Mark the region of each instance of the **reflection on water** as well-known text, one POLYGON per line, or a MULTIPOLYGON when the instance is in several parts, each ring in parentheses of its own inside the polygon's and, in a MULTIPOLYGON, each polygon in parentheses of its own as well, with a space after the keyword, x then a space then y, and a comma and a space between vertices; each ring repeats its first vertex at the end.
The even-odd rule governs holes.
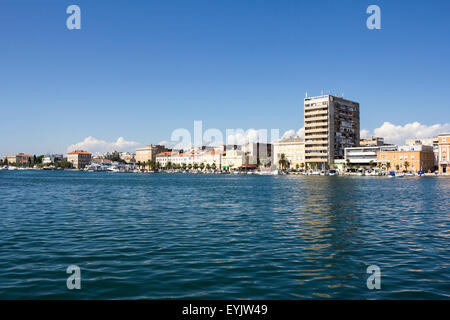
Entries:
POLYGON ((449 204, 450 178, 417 178, 389 179, 377 177, 245 176, 154 174, 145 175, 69 172, 2 172, 0 176, 0 255, 0 298, 201 298, 318 299, 341 298, 345 299, 370 298, 449 298, 449 204), (82 271, 82 291, 67 291, 65 268, 71 264, 78 264, 82 271), (382 290, 369 291, 366 286, 366 267, 373 264, 378 265, 382 273, 382 290))

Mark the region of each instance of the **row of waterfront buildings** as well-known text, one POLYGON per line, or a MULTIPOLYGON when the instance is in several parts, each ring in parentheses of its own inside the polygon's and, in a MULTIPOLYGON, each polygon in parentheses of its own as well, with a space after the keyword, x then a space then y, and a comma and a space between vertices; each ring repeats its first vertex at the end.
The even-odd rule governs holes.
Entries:
MULTIPOLYGON (((81 150, 70 151, 65 159, 75 168, 81 169, 93 162, 103 162, 107 159, 117 158, 144 168, 157 162, 162 168, 172 165, 203 165, 220 169, 233 169, 277 166, 282 162, 292 169, 306 169, 325 170, 330 168, 377 167, 384 170, 423 172, 437 171, 442 174, 449 174, 450 133, 441 133, 437 137, 409 139, 402 145, 385 144, 383 137, 360 138, 360 103, 332 95, 323 95, 315 97, 304 97, 304 137, 292 137, 272 143, 251 142, 241 145, 227 145, 211 147, 204 146, 187 150, 172 150, 162 145, 150 145, 137 149, 135 154, 114 152, 94 159, 91 153, 81 150)), ((9 163, 28 163, 34 159, 31 155, 19 154, 7 157, 9 163)), ((45 161, 51 162, 62 157, 62 155, 45 156, 45 161)))

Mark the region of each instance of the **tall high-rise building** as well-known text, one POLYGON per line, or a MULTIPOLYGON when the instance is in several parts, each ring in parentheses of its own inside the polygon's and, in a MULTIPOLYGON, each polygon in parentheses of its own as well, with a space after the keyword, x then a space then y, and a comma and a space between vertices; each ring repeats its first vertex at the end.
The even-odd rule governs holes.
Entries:
POLYGON ((348 100, 343 98, 330 95, 324 95, 315 97, 305 97, 304 102, 305 147, 305 163, 310 166, 315 163, 319 168, 324 169, 336 159, 344 159, 344 149, 346 148, 359 146, 360 140, 360 122, 359 103, 348 100))

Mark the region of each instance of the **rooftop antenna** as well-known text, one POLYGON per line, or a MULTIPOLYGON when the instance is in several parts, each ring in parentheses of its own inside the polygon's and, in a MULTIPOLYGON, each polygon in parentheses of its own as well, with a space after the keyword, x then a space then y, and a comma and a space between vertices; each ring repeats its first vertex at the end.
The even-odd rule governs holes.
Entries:
POLYGON ((305 98, 307 98, 308 97, 308 93, 306 92, 305 94, 305 98))
POLYGON ((321 90, 321 95, 323 95, 324 90, 321 90))

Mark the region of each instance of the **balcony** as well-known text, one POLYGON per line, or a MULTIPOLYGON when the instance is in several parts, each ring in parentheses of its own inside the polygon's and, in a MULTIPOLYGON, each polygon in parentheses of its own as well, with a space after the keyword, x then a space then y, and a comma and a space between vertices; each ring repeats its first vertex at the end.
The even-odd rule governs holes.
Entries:
POLYGON ((318 150, 322 151, 326 151, 328 150, 328 146, 322 146, 306 147, 305 145, 305 151, 309 151, 313 150, 313 151, 315 150, 320 151, 318 150))
POLYGON ((305 139, 322 139, 326 141, 327 144, 328 142, 328 135, 326 134, 314 134, 312 135, 305 135, 305 139))

